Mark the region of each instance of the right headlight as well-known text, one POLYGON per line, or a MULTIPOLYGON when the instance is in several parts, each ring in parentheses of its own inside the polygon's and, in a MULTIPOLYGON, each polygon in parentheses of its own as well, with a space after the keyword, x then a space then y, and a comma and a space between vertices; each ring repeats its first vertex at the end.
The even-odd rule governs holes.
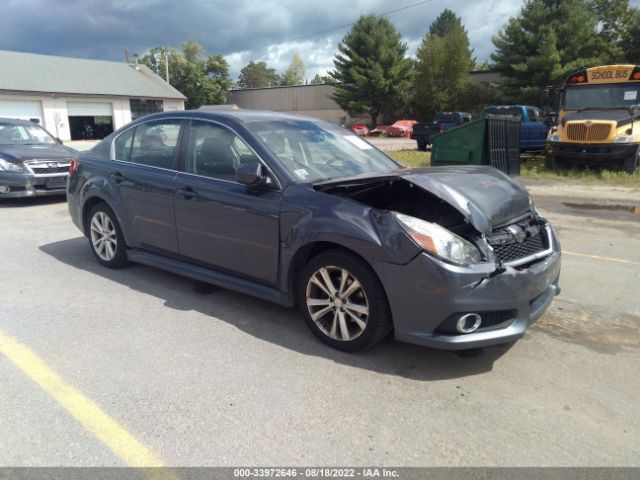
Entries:
POLYGON ((445 228, 439 225, 400 213, 394 212, 394 216, 405 231, 420 247, 437 257, 448 262, 464 266, 481 262, 482 257, 478 248, 468 241, 456 235, 445 228))
POLYGON ((639 137, 635 135, 619 135, 615 137, 614 142, 615 143, 634 143, 638 141, 639 137))
POLYGON ((560 135, 556 134, 551 134, 548 139, 548 141, 553 142, 560 142, 561 140, 560 135))
POLYGON ((13 172, 15 172, 19 173, 24 172, 24 169, 21 165, 17 165, 7 161, 7 160, 0 158, 0 171, 13 172))

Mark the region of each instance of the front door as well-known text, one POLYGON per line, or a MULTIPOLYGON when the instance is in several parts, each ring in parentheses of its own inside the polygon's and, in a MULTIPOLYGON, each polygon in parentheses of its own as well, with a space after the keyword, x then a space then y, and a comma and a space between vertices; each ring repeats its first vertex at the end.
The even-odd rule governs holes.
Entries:
POLYGON ((176 187, 174 182, 178 172, 179 148, 181 133, 184 122, 178 119, 164 119, 142 123, 120 135, 114 143, 115 157, 109 177, 120 193, 123 207, 123 220, 129 246, 161 252, 179 253, 176 233, 174 203, 176 187))
POLYGON ((186 258, 226 272, 271 284, 277 283, 279 251, 279 216, 281 192, 273 189, 252 189, 235 181, 235 169, 242 162, 260 161, 242 139, 229 129, 217 123, 193 120, 189 131, 184 172, 179 174, 176 183, 178 190, 175 199, 175 210, 177 231, 180 254, 186 258))

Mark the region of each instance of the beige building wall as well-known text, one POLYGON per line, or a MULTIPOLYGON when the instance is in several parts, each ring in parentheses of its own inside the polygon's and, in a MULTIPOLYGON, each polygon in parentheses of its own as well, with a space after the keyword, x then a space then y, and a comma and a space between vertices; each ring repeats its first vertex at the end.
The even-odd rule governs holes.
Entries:
POLYGON ((322 85, 306 85, 287 87, 278 87, 251 89, 233 90, 228 93, 228 104, 236 104, 239 108, 276 111, 308 116, 339 124, 350 124, 363 121, 369 124, 370 118, 366 116, 352 118, 334 101, 329 97, 334 93, 335 89, 332 85, 320 84, 322 85))
MULTIPOLYGON (((40 103, 42 124, 50 133, 64 141, 71 141, 71 135, 68 118, 67 102, 78 103, 84 102, 91 103, 109 103, 112 112, 113 126, 115 130, 131 122, 131 111, 128 97, 80 96, 74 96, 58 94, 25 95, 21 94, 0 94, 0 100, 29 101, 36 101, 40 103)), ((184 101, 176 99, 163 99, 164 111, 184 110, 184 101)))

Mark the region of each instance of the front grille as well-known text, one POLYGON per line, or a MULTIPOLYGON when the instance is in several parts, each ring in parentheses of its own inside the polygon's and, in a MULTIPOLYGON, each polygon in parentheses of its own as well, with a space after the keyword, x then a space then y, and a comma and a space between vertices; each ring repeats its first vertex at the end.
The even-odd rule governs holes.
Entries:
POLYGON ((52 161, 35 161, 25 162, 25 167, 32 173, 36 175, 47 175, 67 173, 69 168, 69 161, 64 160, 60 162, 52 161))
POLYGON ((37 175, 48 174, 64 173, 68 172, 68 166, 62 166, 60 167, 31 167, 32 172, 37 175))
POLYGON ((538 223, 532 219, 528 219, 495 230, 485 238, 491 246, 496 257, 500 262, 508 264, 512 262, 527 263, 521 261, 550 248, 546 226, 538 223))
POLYGON ((494 252, 501 261, 506 263, 533 255, 545 249, 544 241, 541 230, 537 235, 526 239, 521 243, 502 244, 494 247, 494 252))
POLYGON ((588 126, 584 123, 568 123, 566 128, 567 134, 567 138, 572 141, 590 141, 594 142, 607 140, 611 132, 611 124, 599 122, 595 122, 588 126))

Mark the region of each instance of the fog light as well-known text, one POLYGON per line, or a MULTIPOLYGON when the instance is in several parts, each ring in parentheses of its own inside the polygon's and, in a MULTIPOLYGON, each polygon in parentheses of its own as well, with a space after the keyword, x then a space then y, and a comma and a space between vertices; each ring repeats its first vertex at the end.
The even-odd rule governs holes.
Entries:
POLYGON ((464 315, 460 317, 456 324, 456 328, 458 332, 463 333, 471 333, 477 330, 480 326, 482 321, 481 316, 475 313, 470 313, 464 315))
POLYGON ((11 190, 9 186, 5 185, 0 185, 0 193, 3 194, 9 193, 11 190))

